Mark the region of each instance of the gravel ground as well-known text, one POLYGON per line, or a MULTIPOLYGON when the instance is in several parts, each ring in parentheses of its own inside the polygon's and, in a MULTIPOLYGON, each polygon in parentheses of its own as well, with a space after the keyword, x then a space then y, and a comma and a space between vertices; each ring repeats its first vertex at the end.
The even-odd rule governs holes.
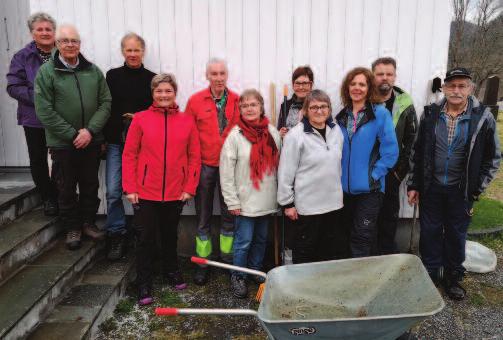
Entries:
MULTIPOLYGON (((190 286, 182 292, 176 292, 163 283, 158 274, 154 289, 155 302, 153 307, 138 307, 136 303, 136 290, 132 285, 128 292, 128 297, 120 302, 113 316, 101 325, 100 339, 238 339, 246 340, 266 338, 257 320, 251 317, 182 316, 178 317, 156 317, 153 313, 154 307, 158 306, 257 309, 258 305, 253 299, 257 288, 255 284, 249 283, 250 299, 234 299, 229 291, 229 275, 218 269, 213 270, 213 279, 211 283, 203 287, 199 287, 191 283, 192 267, 186 260, 181 260, 182 269, 190 286)), ((503 252, 498 254, 498 266, 495 272, 487 274, 468 274, 463 283, 468 293, 468 298, 461 302, 454 302, 443 296, 447 306, 442 312, 424 321, 412 329, 410 339, 494 339, 503 340, 503 252)))

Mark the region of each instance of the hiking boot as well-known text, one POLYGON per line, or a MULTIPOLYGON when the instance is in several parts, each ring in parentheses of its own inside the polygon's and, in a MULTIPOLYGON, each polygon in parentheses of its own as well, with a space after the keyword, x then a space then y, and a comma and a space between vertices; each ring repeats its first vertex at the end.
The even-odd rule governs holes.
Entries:
POLYGON ((150 288, 145 286, 139 288, 138 300, 138 304, 141 306, 143 306, 151 304, 153 301, 152 293, 150 288))
POLYGON ((107 256, 108 260, 114 261, 119 260, 124 255, 125 249, 125 244, 126 242, 125 235, 118 233, 109 236, 110 240, 109 250, 107 256))
POLYGON ((80 248, 81 246, 81 230, 71 230, 67 232, 66 239, 65 243, 66 243, 68 249, 71 250, 76 250, 80 248))
POLYGON ((166 274, 166 278, 168 282, 174 289, 178 290, 182 290, 186 288, 187 288, 187 284, 183 278, 183 277, 180 271, 173 271, 175 272, 170 272, 166 274))
POLYGON ((436 287, 438 287, 442 282, 443 271, 442 268, 438 268, 440 269, 436 269, 428 270, 428 275, 429 273, 430 278, 436 287))
POLYGON ((47 216, 57 216, 59 211, 57 202, 55 200, 51 199, 44 201, 44 215, 47 216))
POLYGON ((234 296, 238 298, 246 298, 248 292, 247 291, 247 287, 246 282, 244 277, 237 275, 232 275, 231 278, 231 289, 233 293, 234 296))
POLYGON ((463 300, 466 296, 466 291, 460 284, 463 278, 463 273, 459 272, 452 272, 454 273, 449 273, 445 276, 444 283, 444 288, 446 293, 451 300, 457 300, 455 301, 463 300))
POLYGON ((104 239, 105 235, 105 233, 99 229, 96 225, 87 223, 84 223, 82 228, 83 234, 95 240, 100 240, 104 239))
POLYGON ((194 283, 201 286, 206 284, 209 278, 209 269, 210 268, 206 267, 197 266, 195 270, 194 279, 194 283))
POLYGON ((266 280, 265 278, 259 275, 248 275, 249 279, 253 282, 260 285, 261 284, 263 284, 266 280))

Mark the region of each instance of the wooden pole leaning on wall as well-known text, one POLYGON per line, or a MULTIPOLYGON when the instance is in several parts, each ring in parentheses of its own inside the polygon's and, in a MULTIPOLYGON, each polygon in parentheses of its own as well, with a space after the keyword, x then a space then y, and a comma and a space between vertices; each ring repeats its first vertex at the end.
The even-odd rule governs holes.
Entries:
MULTIPOLYGON (((274 217, 274 227, 273 225, 274 235, 273 241, 274 243, 274 262, 275 266, 281 265, 280 259, 280 255, 279 244, 280 243, 279 236, 278 215, 277 217, 277 213, 274 217)), ((269 88, 270 108, 270 114, 271 120, 270 121, 273 126, 277 125, 276 99, 276 87, 274 83, 271 83, 269 88)))

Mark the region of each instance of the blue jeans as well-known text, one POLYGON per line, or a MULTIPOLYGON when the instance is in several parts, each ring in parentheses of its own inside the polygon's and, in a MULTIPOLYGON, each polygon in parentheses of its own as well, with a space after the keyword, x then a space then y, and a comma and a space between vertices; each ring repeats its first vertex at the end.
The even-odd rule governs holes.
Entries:
POLYGON ((108 234, 113 234, 115 233, 126 234, 126 223, 125 212, 122 197, 122 156, 123 146, 118 144, 108 144, 106 158, 106 184, 107 190, 106 194, 107 206, 107 219, 105 227, 108 234))
MULTIPOLYGON (((233 251, 234 255, 233 260, 233 264, 237 266, 246 267, 257 270, 261 269, 265 253, 266 246, 269 216, 251 217, 241 216, 237 216, 235 220, 235 229, 233 247, 233 251)), ((245 277, 247 274, 233 271, 232 275, 239 275, 245 277)))

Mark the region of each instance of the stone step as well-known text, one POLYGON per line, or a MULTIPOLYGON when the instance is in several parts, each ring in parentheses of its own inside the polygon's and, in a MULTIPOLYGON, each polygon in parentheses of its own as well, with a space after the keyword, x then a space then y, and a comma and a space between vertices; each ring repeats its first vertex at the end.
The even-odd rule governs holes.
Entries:
POLYGON ((4 281, 7 277, 13 273, 28 261, 38 255, 49 243, 60 232, 61 228, 56 217, 46 217, 40 207, 25 214, 14 221, 5 225, 0 228, 0 282, 4 281))
POLYGON ((27 338, 31 340, 62 339, 69 340, 92 339, 96 338, 99 325, 112 315, 116 305, 124 294, 127 286, 133 275, 133 256, 128 256, 117 262, 110 262, 103 255, 90 269, 85 272, 81 281, 72 287, 70 291, 48 316, 27 338))
POLYGON ((66 247, 63 239, 56 240, 53 246, 44 252, 32 262, 26 265, 0 286, 0 339, 16 339, 24 337, 42 320, 47 316, 60 299, 79 278, 86 267, 91 261, 99 250, 103 247, 103 243, 96 243, 92 241, 84 241, 82 247, 75 251, 69 251, 66 247))
POLYGON ((0 170, 0 226, 10 222, 41 204, 41 199, 35 187, 29 172, 24 171, 16 172, 0 170))

